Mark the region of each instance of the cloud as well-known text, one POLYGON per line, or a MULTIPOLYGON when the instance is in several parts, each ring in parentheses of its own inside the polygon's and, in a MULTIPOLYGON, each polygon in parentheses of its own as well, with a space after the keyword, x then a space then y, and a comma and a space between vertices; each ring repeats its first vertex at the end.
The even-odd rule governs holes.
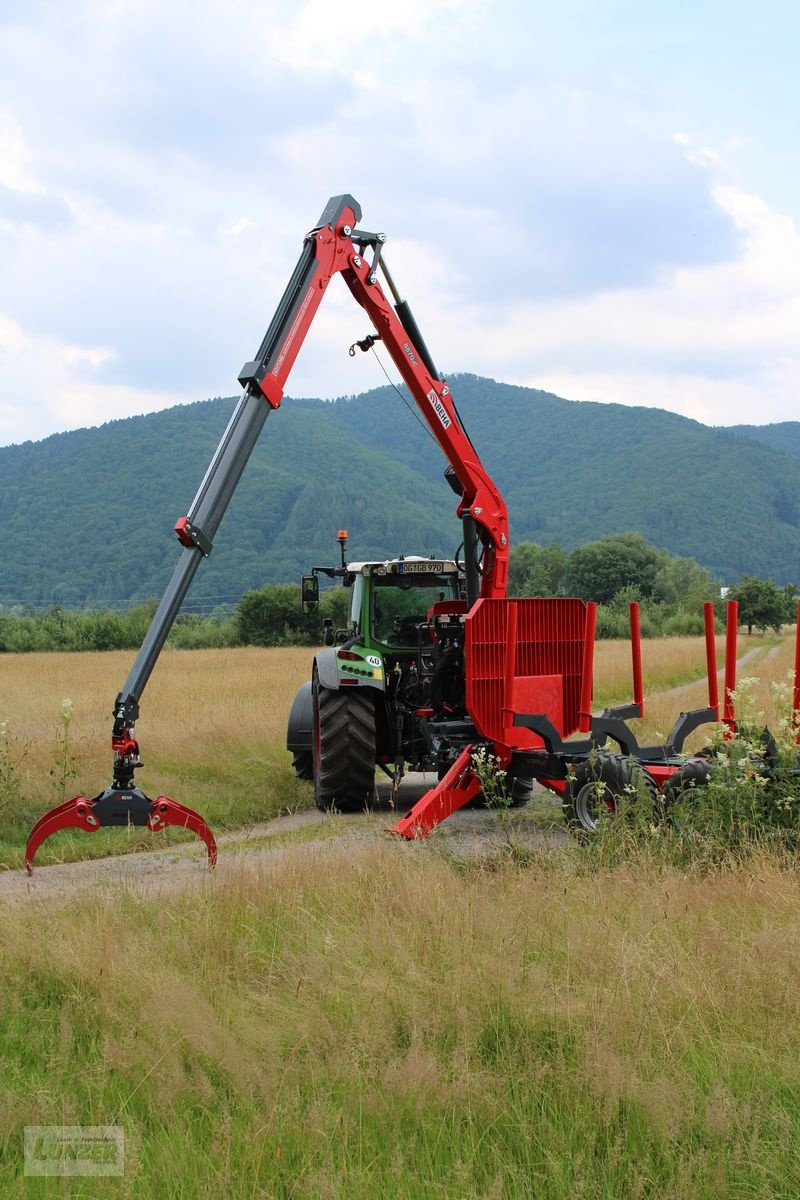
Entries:
POLYGON ((18 396, 16 402, 4 398, 0 404, 0 444, 36 439, 52 432, 99 424, 124 415, 154 411, 193 398, 185 395, 103 383, 95 375, 113 356, 113 352, 104 346, 72 345, 30 335, 16 322, 0 313, 0 372, 9 385, 8 394, 18 396), (47 364, 42 379, 31 378, 31 364, 47 364))
POLYGON ((26 193, 39 193, 45 190, 34 177, 29 168, 33 156, 25 140, 20 124, 9 113, 0 111, 0 184, 10 190, 26 193))
MULTIPOLYGON (((271 0, 210 0, 199 10, 186 0, 75 0, 74 5, 29 5, 13 24, 0 19, 0 308, 35 350, 55 356, 51 408, 38 419, 39 431, 64 427, 69 414, 89 421, 236 390, 236 372, 258 345, 298 257, 303 237, 332 193, 351 191, 364 206, 364 226, 388 232, 387 258, 439 365, 564 390, 568 395, 634 401, 680 389, 680 402, 724 413, 724 384, 737 376, 742 405, 764 387, 785 403, 794 377, 796 227, 732 175, 720 151, 674 127, 646 92, 548 61, 537 23, 527 6, 462 0, 377 0, 370 10, 368 39, 317 0, 290 6, 271 0), (502 56, 513 41, 519 58, 510 73, 502 56)), ((339 287, 331 289, 289 383, 291 394, 343 395, 384 382, 370 355, 348 359, 347 347, 367 331, 366 319, 339 287)), ((0 404, 13 413, 27 411, 29 388, 7 352, 0 378, 0 404)))
POLYGON ((735 186, 713 186, 712 199, 743 237, 741 253, 729 262, 673 269, 653 286, 605 290, 560 303, 527 304, 485 327, 481 342, 475 341, 476 329, 466 326, 454 355, 459 363, 471 358, 471 369, 511 381, 542 387, 572 398, 664 407, 709 423, 766 422, 793 417, 800 383, 800 353, 795 335, 800 321, 800 233, 789 215, 774 212, 764 200, 735 186), (497 353, 504 369, 492 371, 487 346, 497 353))

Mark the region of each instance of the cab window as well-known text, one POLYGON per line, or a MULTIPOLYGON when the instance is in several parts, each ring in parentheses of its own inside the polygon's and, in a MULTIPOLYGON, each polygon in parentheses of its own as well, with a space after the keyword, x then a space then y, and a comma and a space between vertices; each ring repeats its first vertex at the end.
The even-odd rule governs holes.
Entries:
POLYGON ((373 580, 371 624, 372 634, 375 640, 389 646, 414 647, 418 642, 417 626, 427 620, 428 609, 439 600, 453 600, 459 597, 457 576, 452 575, 409 575, 406 579, 402 575, 374 576, 373 580))

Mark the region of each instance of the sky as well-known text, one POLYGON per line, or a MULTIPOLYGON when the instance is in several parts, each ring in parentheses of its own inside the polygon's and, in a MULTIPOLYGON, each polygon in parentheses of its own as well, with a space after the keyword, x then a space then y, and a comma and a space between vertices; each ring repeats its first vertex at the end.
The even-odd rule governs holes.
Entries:
MULTIPOLYGON (((640 0, 378 0, 353 11, 318 0, 69 0, 0 0, 0 446, 236 391, 239 368, 254 355, 299 255, 303 237, 332 195, 351 193, 363 207, 363 228, 386 232, 386 259, 441 371, 474 373, 583 400, 660 407, 715 425, 800 420, 800 191, 796 65, 800 11, 795 3, 697 0, 645 6, 640 0)), ((347 347, 370 327, 340 280, 333 282, 289 381, 287 395, 334 397, 382 386, 386 379, 372 354, 349 357, 347 347)))

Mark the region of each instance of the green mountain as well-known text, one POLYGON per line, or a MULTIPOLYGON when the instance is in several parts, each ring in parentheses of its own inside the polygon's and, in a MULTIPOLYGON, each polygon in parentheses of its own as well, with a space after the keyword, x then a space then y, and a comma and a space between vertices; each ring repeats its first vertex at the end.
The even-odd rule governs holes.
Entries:
MULTIPOLYGON (((461 416, 481 457, 508 502, 513 541, 559 542, 568 549, 600 536, 634 530, 670 553, 693 556, 728 583, 745 572, 800 583, 800 461, 789 453, 785 437, 779 450, 738 430, 715 429, 661 410, 569 401, 541 391, 461 374, 450 379, 461 416)), ((443 479, 444 459, 408 397, 388 387, 340 400, 288 399, 269 420, 218 534, 212 556, 197 575, 189 600, 204 608, 237 599, 246 588, 296 578, 311 565, 336 561, 336 530, 347 527, 352 557, 364 558, 406 552, 452 554, 461 538, 454 495, 443 479)), ((160 595, 178 555, 173 522, 187 511, 235 401, 221 398, 0 449, 0 604, 118 605, 160 595)))
POLYGON ((800 458, 800 422, 794 421, 790 421, 761 426, 747 425, 732 426, 729 431, 736 435, 756 441, 796 458, 800 458))

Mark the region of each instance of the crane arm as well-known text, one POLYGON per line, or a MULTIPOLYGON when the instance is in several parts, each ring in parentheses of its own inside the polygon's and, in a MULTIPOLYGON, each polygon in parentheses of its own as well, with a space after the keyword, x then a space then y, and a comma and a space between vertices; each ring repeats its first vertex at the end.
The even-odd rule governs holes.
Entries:
POLYGON ((383 258, 384 235, 360 232, 361 208, 352 196, 345 194, 331 198, 314 228, 306 235, 301 255, 256 355, 238 373, 243 392, 188 511, 174 523, 183 550, 138 653, 114 704, 112 738, 114 759, 112 785, 91 801, 81 795, 46 814, 36 825, 29 838, 25 861, 29 871, 38 845, 59 828, 95 829, 104 825, 146 825, 152 829, 175 823, 195 830, 206 842, 212 864, 216 855, 213 836, 201 816, 162 796, 151 802, 134 784, 134 771, 142 764, 135 732, 140 699, 202 559, 212 552, 214 538, 269 414, 280 406, 287 379, 332 278, 339 273, 381 338, 427 424, 444 453, 462 496, 457 510, 464 522, 468 593, 471 599, 505 597, 508 559, 508 525, 506 507, 461 424, 448 384, 439 377, 406 302, 400 299, 383 258), (378 271, 382 271, 396 303, 393 308, 379 283, 378 271))

